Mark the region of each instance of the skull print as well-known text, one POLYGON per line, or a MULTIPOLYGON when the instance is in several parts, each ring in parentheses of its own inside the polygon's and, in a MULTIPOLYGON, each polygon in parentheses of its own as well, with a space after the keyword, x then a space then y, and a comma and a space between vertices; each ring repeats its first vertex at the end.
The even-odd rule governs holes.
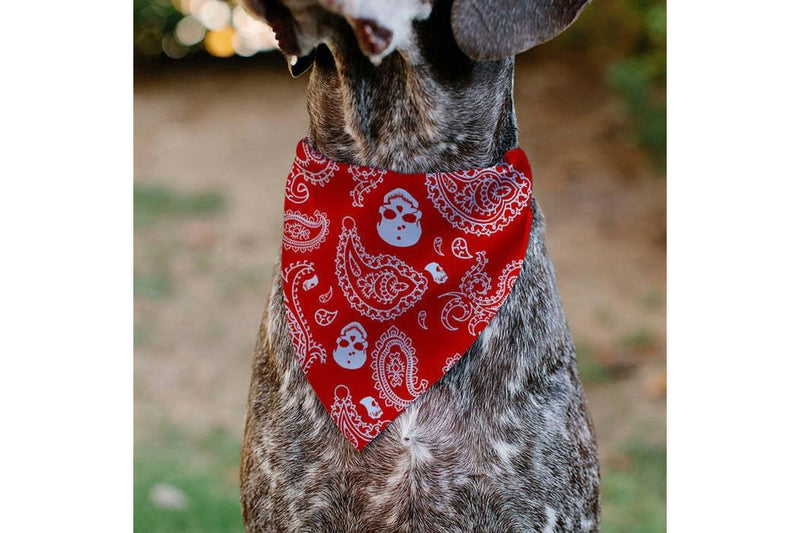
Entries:
POLYGON ((360 323, 356 322, 351 322, 342 329, 336 343, 333 355, 335 362, 345 369, 357 369, 364 365, 367 357, 366 350, 368 345, 366 331, 360 323))
POLYGON ((384 195, 383 204, 379 209, 381 218, 377 225, 378 234, 386 243, 398 247, 411 247, 419 241, 422 231, 420 220, 422 216, 417 200, 402 188, 396 188, 384 195))
POLYGON ((371 396, 365 396, 360 402, 366 409, 368 414, 370 418, 375 419, 379 418, 383 415, 383 411, 375 399, 371 396))
POLYGON ((313 276, 307 279, 302 283, 302 287, 304 291, 308 291, 314 288, 318 285, 319 281, 318 277, 315 273, 313 276))
POLYGON ((432 277, 434 281, 439 284, 445 283, 447 280, 447 275, 443 268, 436 262, 432 262, 426 265, 425 269, 432 277))

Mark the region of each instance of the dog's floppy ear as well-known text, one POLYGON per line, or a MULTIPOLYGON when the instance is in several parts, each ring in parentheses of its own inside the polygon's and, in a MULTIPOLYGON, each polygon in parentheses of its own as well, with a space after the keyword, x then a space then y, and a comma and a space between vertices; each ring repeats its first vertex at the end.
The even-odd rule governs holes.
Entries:
POLYGON ((465 54, 475 60, 493 60, 513 56, 555 37, 575 21, 580 13, 591 0, 455 0, 451 11, 451 23, 454 36, 458 45, 465 54))
POLYGON ((287 58, 289 70, 293 77, 298 77, 308 70, 314 63, 314 51, 303 56, 298 41, 293 17, 289 9, 277 0, 244 0, 244 5, 251 13, 267 22, 275 34, 280 50, 287 58))
POLYGON ((307 71, 313 66, 316 55, 316 48, 310 53, 302 57, 294 56, 290 57, 288 61, 289 70, 292 77, 297 78, 307 71))

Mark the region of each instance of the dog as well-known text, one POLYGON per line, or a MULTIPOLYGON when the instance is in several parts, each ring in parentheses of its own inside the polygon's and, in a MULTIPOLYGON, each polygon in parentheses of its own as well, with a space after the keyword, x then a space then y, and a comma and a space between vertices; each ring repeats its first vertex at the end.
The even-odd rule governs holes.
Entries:
MULTIPOLYGON (((534 200, 530 238, 517 283, 498 312, 457 364, 385 429, 376 440, 359 452, 346 441, 317 398, 294 358, 286 317, 280 269, 274 275, 255 351, 241 459, 241 505, 247 532, 309 531, 336 532, 598 531, 599 527, 599 474, 595 436, 578 373, 574 348, 544 243, 544 219, 534 200)), ((309 144, 330 160, 403 172, 445 172, 494 164, 519 143, 513 100, 514 55, 555 37, 575 20, 589 0, 245 0, 249 10, 272 27, 294 77, 311 70, 308 88, 309 144)))

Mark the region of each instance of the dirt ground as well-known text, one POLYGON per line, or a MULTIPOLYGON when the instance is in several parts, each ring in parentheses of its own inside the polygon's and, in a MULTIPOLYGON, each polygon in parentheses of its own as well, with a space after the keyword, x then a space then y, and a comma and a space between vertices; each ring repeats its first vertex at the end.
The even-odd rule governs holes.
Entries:
MULTIPOLYGON (((225 199, 224 211, 204 216, 164 215, 150 225, 137 226, 135 235, 135 436, 142 443, 172 425, 199 434, 220 427, 238 436, 243 426, 252 352, 280 240, 283 186, 297 140, 306 134, 305 79, 292 80, 282 68, 263 64, 248 67, 170 70, 135 76, 135 184, 157 186, 187 194, 213 190, 225 199)), ((547 219, 547 242, 575 342, 604 461, 613 460, 616 449, 633 440, 663 445, 665 438, 665 321, 666 185, 664 177, 630 140, 623 104, 604 86, 600 75, 591 68, 567 61, 543 61, 529 58, 517 64, 516 97, 521 143, 533 163, 535 193, 547 219)))

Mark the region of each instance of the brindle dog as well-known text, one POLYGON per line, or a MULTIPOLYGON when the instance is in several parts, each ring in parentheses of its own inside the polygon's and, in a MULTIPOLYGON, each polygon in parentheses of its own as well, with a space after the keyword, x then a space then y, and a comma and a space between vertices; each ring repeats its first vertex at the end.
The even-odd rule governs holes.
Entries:
MULTIPOLYGON (((256 346, 241 464, 241 501, 247 532, 402 532, 597 531, 599 526, 599 475, 594 432, 576 367, 575 352, 544 243, 544 220, 535 201, 531 236, 522 271, 507 301, 462 359, 434 386, 400 415, 374 442, 358 452, 336 428, 296 364, 285 318, 280 272, 276 270, 256 346)), ((296 76, 312 68, 308 91, 309 137, 315 148, 330 159, 406 172, 448 171, 489 166, 518 144, 513 98, 513 55, 558 35, 577 17, 587 0, 247 0, 248 7, 272 26, 296 76)))

